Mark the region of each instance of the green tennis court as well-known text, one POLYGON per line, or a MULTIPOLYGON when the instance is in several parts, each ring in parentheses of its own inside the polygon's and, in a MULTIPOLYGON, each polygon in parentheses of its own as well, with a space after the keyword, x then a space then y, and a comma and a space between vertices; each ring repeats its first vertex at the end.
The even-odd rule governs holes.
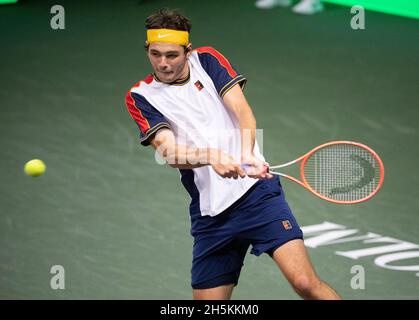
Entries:
MULTIPOLYGON (((126 110, 123 98, 130 87, 152 71, 143 48, 145 38, 144 19, 163 6, 182 9, 193 21, 191 37, 194 47, 209 45, 221 51, 248 80, 245 92, 263 135, 263 152, 269 162, 278 164, 292 160, 320 144, 332 140, 359 141, 373 148, 382 158, 386 171, 383 188, 374 198, 363 204, 343 206, 322 201, 294 183, 283 181, 288 200, 301 226, 312 226, 328 222, 343 226, 338 230, 353 230, 346 237, 361 237, 371 233, 381 236, 382 243, 363 239, 313 245, 308 249, 318 274, 346 299, 418 299, 419 267, 419 176, 416 169, 419 156, 419 20, 370 11, 366 12, 365 30, 352 30, 350 8, 327 3, 325 12, 312 16, 297 16, 288 9, 278 8, 265 11, 256 9, 253 0, 210 1, 170 0, 95 1, 59 1, 65 9, 65 30, 53 30, 50 25, 52 1, 24 1, 0 7, 0 168, 0 299, 191 299, 190 277, 192 238, 189 233, 188 195, 181 184, 177 170, 155 164, 153 148, 139 146, 138 129, 126 110), (338 253, 402 243, 401 248, 354 259, 338 253), (37 178, 27 177, 23 171, 24 163, 33 158, 43 159, 47 166, 46 174, 37 178), (52 290, 50 269, 54 264, 65 268, 65 290, 52 290), (351 267, 361 265, 365 272, 365 289, 353 289, 351 267)), ((267 255, 257 258, 248 254, 233 299, 299 299, 267 255)))

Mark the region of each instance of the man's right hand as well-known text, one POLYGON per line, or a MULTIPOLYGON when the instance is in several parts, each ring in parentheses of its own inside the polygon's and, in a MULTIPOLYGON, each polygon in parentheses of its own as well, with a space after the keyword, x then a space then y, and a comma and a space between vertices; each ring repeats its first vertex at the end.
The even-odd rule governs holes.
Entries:
POLYGON ((211 155, 211 159, 210 164, 217 174, 224 178, 229 178, 238 179, 238 176, 242 178, 246 177, 246 173, 239 163, 232 157, 223 151, 218 151, 215 155, 211 155))
POLYGON ((265 179, 269 179, 273 178, 273 176, 269 171, 269 164, 253 156, 248 156, 246 157, 242 157, 243 166, 245 169, 247 176, 252 177, 250 178, 265 179))

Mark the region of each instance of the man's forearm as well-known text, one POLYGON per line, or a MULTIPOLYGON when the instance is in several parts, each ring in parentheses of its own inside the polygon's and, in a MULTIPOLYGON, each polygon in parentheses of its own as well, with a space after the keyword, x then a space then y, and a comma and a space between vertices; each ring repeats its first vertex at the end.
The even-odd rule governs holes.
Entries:
POLYGON ((241 147, 242 145, 241 155, 242 161, 249 156, 253 156, 253 151, 255 143, 256 127, 256 121, 252 113, 247 113, 239 119, 240 128, 241 134, 241 147))
POLYGON ((157 150, 164 158, 171 167, 182 169, 189 169, 198 168, 206 165, 210 165, 216 162, 220 157, 220 150, 208 148, 198 148, 190 147, 183 145, 174 145, 174 146, 165 148, 164 146, 161 146, 160 150, 157 150))
POLYGON ((243 94, 239 84, 237 84, 232 88, 224 95, 223 100, 226 106, 236 117, 239 125, 241 137, 241 158, 242 162, 246 160, 246 158, 253 158, 253 151, 255 143, 256 127, 256 120, 253 114, 252 110, 243 94))

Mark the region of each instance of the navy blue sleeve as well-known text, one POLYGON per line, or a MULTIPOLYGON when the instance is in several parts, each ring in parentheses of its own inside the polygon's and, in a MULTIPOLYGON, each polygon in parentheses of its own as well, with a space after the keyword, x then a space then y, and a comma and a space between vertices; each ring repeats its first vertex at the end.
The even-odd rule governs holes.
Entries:
POLYGON ((199 60, 202 66, 212 80, 214 84, 219 95, 223 97, 226 92, 233 87, 237 82, 243 90, 247 80, 247 79, 241 75, 234 69, 226 58, 220 53, 212 47, 202 47, 195 49, 198 53, 199 60))
POLYGON ((150 141, 154 134, 160 129, 164 127, 171 128, 170 124, 164 116, 145 99, 145 97, 139 94, 131 92, 128 92, 126 96, 126 105, 129 112, 131 116, 134 120, 138 126, 140 130, 140 141, 142 145, 146 146, 150 145, 150 141))

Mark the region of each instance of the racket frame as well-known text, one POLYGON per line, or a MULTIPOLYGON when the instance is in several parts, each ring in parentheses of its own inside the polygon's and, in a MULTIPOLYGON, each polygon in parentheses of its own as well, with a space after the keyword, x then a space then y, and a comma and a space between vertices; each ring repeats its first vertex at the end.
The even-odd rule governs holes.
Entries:
POLYGON ((384 177, 384 167, 383 163, 381 159, 376 152, 369 147, 363 144, 358 142, 348 141, 331 141, 318 146, 302 156, 292 161, 279 165, 269 167, 269 172, 272 174, 284 177, 302 186, 320 198, 327 201, 338 204, 354 204, 364 202, 368 200, 374 196, 380 189, 383 183, 384 177), (378 184, 376 188, 372 193, 365 197, 357 200, 338 200, 332 199, 321 194, 314 190, 308 183, 305 176, 304 169, 306 163, 311 156, 316 152, 321 149, 337 144, 341 144, 352 145, 362 148, 368 151, 376 160, 379 166, 380 178, 378 184), (278 169, 289 166, 296 163, 301 161, 300 170, 300 174, 302 181, 296 178, 286 174, 274 171, 271 171, 271 169, 278 169))

